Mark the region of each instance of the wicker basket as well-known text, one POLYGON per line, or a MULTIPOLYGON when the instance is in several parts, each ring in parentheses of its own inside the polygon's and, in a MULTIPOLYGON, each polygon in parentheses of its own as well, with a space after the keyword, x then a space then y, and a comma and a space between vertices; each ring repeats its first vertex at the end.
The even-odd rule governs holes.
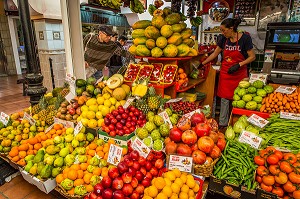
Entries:
MULTIPOLYGON (((59 183, 55 189, 55 190, 61 194, 63 196, 69 199, 81 199, 85 197, 85 195, 83 196, 75 195, 71 195, 63 189, 63 188, 59 183)), ((89 193, 85 194, 88 195, 88 194, 89 193)))
POLYGON ((212 174, 214 166, 218 160, 220 158, 215 159, 211 164, 205 164, 201 165, 197 164, 194 164, 194 174, 201 176, 208 177, 212 174))

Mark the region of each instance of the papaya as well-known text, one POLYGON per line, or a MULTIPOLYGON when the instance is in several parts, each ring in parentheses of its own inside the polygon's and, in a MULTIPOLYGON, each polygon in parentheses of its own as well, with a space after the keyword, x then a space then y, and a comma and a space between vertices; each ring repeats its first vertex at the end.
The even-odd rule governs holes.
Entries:
POLYGON ((193 47, 195 43, 195 41, 193 39, 189 38, 186 39, 185 40, 184 38, 183 43, 188 45, 189 47, 193 47))
POLYGON ((198 54, 197 50, 196 50, 192 48, 190 48, 190 50, 187 56, 197 56, 198 54))
POLYGON ((161 27, 167 24, 162 16, 154 16, 152 20, 152 26, 154 26, 159 29, 161 29, 161 27))
POLYGON ((187 25, 186 23, 180 23, 181 28, 182 30, 186 29, 187 25))
POLYGON ((180 33, 183 29, 182 30, 182 25, 180 24, 174 24, 170 27, 172 27, 172 31, 175 33, 180 33))
POLYGON ((170 25, 176 24, 180 22, 181 20, 181 15, 178 13, 174 13, 167 15, 165 19, 166 23, 170 25))
POLYGON ((187 45, 183 43, 177 46, 178 52, 177 56, 181 57, 186 56, 187 56, 190 51, 190 47, 187 45))
POLYGON ((131 46, 130 46, 128 50, 131 54, 136 55, 136 47, 138 46, 133 45, 131 46))
POLYGON ((154 47, 151 51, 151 55, 152 57, 156 57, 157 58, 162 56, 163 55, 163 51, 158 47, 154 47))
POLYGON ((189 28, 184 29, 181 33, 182 39, 186 39, 190 38, 190 37, 192 34, 193 33, 191 29, 189 28))
POLYGON ((134 31, 133 29, 132 36, 133 39, 140 37, 144 37, 145 35, 145 30, 143 29, 135 29, 134 31))
POLYGON ((145 33, 145 35, 148 39, 152 39, 156 40, 160 35, 160 32, 156 27, 152 26, 148 26, 145 30, 144 35, 145 33))
POLYGON ((163 9, 163 13, 164 17, 165 17, 172 13, 171 8, 170 7, 166 7, 163 9))
POLYGON ((168 44, 173 44, 177 46, 178 45, 182 43, 182 37, 180 33, 175 33, 170 37, 169 37, 167 41, 168 41, 168 44))
POLYGON ((176 57, 178 52, 178 51, 177 47, 173 44, 168 44, 163 50, 164 56, 167 57, 176 57))
POLYGON ((162 49, 165 48, 165 47, 168 43, 166 38, 164 37, 161 37, 157 38, 156 42, 156 46, 162 49))
POLYGON ((166 25, 162 26, 162 27, 160 31, 160 33, 163 37, 167 38, 170 37, 173 33, 172 26, 170 25, 166 25))
POLYGON ((132 25, 133 30, 138 29, 144 29, 151 25, 151 21, 149 20, 140 20, 136 22, 132 25))
POLYGON ((146 41, 146 45, 148 49, 153 49, 156 45, 156 44, 155 40, 151 39, 149 39, 146 41))
POLYGON ((136 55, 141 56, 150 56, 151 54, 150 50, 144 45, 138 45, 136 49, 136 55))
POLYGON ((138 37, 134 39, 133 42, 133 43, 135 46, 140 45, 145 45, 147 38, 145 37, 138 37))

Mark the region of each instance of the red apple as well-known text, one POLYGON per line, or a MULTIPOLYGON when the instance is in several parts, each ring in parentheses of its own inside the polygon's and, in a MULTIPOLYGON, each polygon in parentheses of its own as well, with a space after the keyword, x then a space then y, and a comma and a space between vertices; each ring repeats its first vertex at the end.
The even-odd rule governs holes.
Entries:
POLYGON ((147 172, 145 176, 147 178, 152 179, 153 178, 151 173, 149 172, 147 172))
POLYGON ((124 161, 123 161, 119 163, 117 167, 117 169, 118 169, 120 173, 124 173, 128 171, 128 167, 124 161))
POLYGON ((158 170, 159 169, 163 168, 164 164, 163 160, 161 159, 157 159, 155 162, 155 166, 158 170))
POLYGON ((117 190, 123 189, 122 188, 124 184, 124 183, 121 177, 118 177, 114 179, 112 183, 112 187, 117 190))
POLYGON ((122 179, 124 183, 130 183, 132 180, 132 174, 130 172, 126 172, 122 174, 122 179))
POLYGON ((143 194, 144 192, 145 187, 141 184, 140 184, 135 188, 135 192, 136 190, 139 194, 143 194))
POLYGON ((113 193, 112 189, 108 188, 104 190, 102 194, 103 199, 111 199, 113 197, 113 193))
POLYGON ((132 168, 133 167, 136 171, 140 170, 140 166, 141 167, 139 163, 136 161, 135 162, 134 160, 132 168))
POLYGON ((93 192, 92 191, 89 195, 89 199, 96 199, 97 198, 97 194, 93 192))
POLYGON ((169 135, 170 139, 175 142, 179 142, 181 141, 181 137, 183 133, 179 128, 175 127, 171 129, 169 135))
POLYGON ((156 167, 152 167, 150 170, 150 172, 154 178, 155 177, 158 175, 158 171, 156 167))
POLYGON ((87 195, 83 198, 85 199, 89 199, 89 195, 87 195))
POLYGON ((101 181, 104 188, 108 188, 111 187, 112 181, 110 177, 108 176, 104 176, 106 177, 103 177, 102 181, 101 181))
POLYGON ((152 167, 152 165, 150 161, 146 161, 145 167, 147 171, 151 171, 150 170, 152 167))
POLYGON ((131 184, 124 184, 123 189, 122 187, 122 192, 123 192, 125 196, 130 196, 131 195, 133 191, 133 186, 132 188, 131 184))
POLYGON ((134 177, 133 176, 131 183, 130 183, 134 189, 135 188, 137 187, 139 183, 137 179, 134 177))
POLYGON ((104 190, 104 188, 102 184, 101 183, 97 183, 94 187, 94 193, 97 195, 101 195, 104 190))
POLYGON ((142 185, 145 187, 147 187, 151 185, 151 179, 147 178, 145 178, 144 180, 143 178, 142 185))
POLYGON ((146 175, 147 172, 145 167, 141 167, 140 170, 143 174, 144 175, 146 175))
POLYGON ((140 156, 138 161, 141 166, 144 166, 146 163, 146 158, 145 158, 142 156, 140 156))
POLYGON ((130 197, 132 199, 139 199, 139 195, 140 195, 137 191, 133 191, 133 192, 130 197))
POLYGON ((129 167, 129 168, 128 172, 132 174, 132 176, 134 176, 136 172, 136 171, 133 167, 129 167))
POLYGON ((110 178, 114 179, 118 177, 119 175, 119 171, 117 167, 113 167, 109 169, 108 174, 110 178))
POLYGON ((97 198, 95 199, 103 199, 103 197, 101 196, 97 196, 97 198))
POLYGON ((130 157, 134 160, 138 160, 139 159, 139 155, 138 151, 134 150, 130 153, 130 157))
POLYGON ((113 195, 113 199, 124 199, 125 196, 124 195, 122 191, 121 190, 117 190, 115 191, 114 191, 113 195))
POLYGON ((144 176, 142 172, 140 171, 136 171, 135 178, 140 182, 143 180, 144 176))

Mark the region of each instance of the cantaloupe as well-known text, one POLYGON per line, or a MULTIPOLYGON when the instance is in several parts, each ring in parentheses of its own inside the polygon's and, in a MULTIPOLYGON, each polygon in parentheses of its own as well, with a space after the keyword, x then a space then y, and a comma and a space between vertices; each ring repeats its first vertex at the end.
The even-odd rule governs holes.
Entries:
POLYGON ((130 92, 130 87, 128 85, 124 84, 123 85, 122 83, 121 88, 123 88, 126 93, 127 96, 130 92))
POLYGON ((121 87, 117 88, 113 91, 113 94, 112 94, 115 99, 119 101, 124 100, 126 98, 126 94, 125 90, 121 87))

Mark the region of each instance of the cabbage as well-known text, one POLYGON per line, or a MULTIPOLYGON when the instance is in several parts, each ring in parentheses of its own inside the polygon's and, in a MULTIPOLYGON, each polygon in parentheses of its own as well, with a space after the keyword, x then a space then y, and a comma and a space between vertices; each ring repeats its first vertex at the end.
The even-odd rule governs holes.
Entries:
POLYGON ((255 88, 260 89, 264 87, 264 83, 262 81, 258 80, 254 81, 252 84, 255 88))
POLYGON ((244 122, 240 121, 238 121, 234 124, 233 129, 235 133, 240 133, 243 131, 241 130, 245 130, 246 127, 244 122))
POLYGON ((240 89, 238 86, 234 91, 234 94, 238 94, 238 93, 240 89))
POLYGON ((239 101, 233 101, 232 104, 232 106, 236 108, 237 106, 237 102, 239 101))
POLYGON ((246 91, 246 89, 245 88, 241 88, 241 90, 240 88, 237 94, 241 97, 247 94, 246 91))
POLYGON ((245 107, 246 109, 251 110, 256 110, 257 107, 257 103, 254 101, 250 101, 249 103, 248 101, 245 107))
POLYGON ((233 100, 236 101, 237 101, 241 99, 239 95, 235 94, 234 93, 233 100))
POLYGON ((248 93, 256 93, 256 88, 252 86, 251 86, 247 89, 248 91, 248 93))
POLYGON ((243 101, 248 102, 252 100, 252 96, 249 94, 247 94, 243 96, 242 99, 243 101))
POLYGON ((247 81, 240 81, 239 83, 239 87, 242 88, 248 88, 250 85, 251 84, 247 81))
POLYGON ((248 119, 248 117, 246 115, 242 115, 237 121, 243 122, 245 125, 246 128, 249 124, 248 119))
POLYGON ((225 138, 228 140, 233 140, 235 137, 235 133, 232 127, 233 126, 228 126, 225 133, 225 138))
POLYGON ((240 108, 244 108, 246 104, 243 100, 239 100, 238 102, 237 100, 237 107, 240 108))
POLYGON ((267 94, 267 92, 263 89, 257 89, 257 95, 263 97, 265 97, 267 94))
POLYGON ((262 103, 263 98, 260 96, 256 96, 253 98, 253 102, 254 101, 258 103, 262 103))
POLYGON ((255 110, 260 111, 260 109, 262 105, 263 104, 257 104, 257 109, 255 110))
POLYGON ((258 135, 259 134, 259 130, 253 126, 251 125, 250 125, 246 127, 246 131, 252 132, 254 134, 258 135))
POLYGON ((275 89, 271 86, 270 85, 266 85, 266 87, 265 85, 263 89, 269 94, 273 92, 274 90, 275 89))

